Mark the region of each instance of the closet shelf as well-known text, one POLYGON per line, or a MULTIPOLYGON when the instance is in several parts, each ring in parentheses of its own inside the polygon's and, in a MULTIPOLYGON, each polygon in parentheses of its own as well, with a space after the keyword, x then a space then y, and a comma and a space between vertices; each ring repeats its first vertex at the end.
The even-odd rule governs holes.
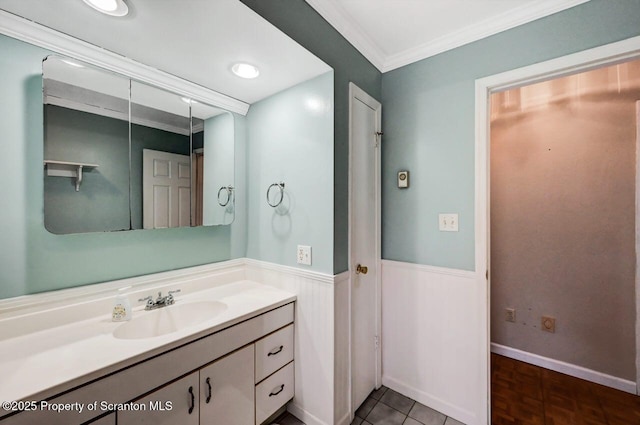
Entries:
POLYGON ((75 178, 76 180, 75 190, 78 191, 83 178, 83 169, 87 169, 98 168, 97 164, 84 163, 50 160, 44 160, 44 165, 46 168, 48 176, 53 176, 75 178))

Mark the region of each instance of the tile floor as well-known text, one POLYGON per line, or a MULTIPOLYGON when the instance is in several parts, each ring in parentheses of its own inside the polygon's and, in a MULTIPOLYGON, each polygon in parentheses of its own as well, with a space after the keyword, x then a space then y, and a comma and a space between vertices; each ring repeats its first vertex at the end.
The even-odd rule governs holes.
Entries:
MULTIPOLYGON (((374 390, 358 409, 351 425, 465 425, 460 422, 448 417, 405 396, 383 386, 378 390, 374 390)), ((292 414, 286 412, 272 423, 272 425, 305 425, 292 414)))
POLYGON ((378 390, 373 391, 356 412, 356 416, 352 422, 352 425, 465 425, 460 422, 441 413, 417 402, 401 394, 383 386, 378 390))

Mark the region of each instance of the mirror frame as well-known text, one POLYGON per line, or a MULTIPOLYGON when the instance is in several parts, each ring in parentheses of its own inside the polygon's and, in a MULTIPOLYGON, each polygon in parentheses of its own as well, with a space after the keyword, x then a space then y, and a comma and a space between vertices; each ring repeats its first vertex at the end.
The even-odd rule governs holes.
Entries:
MULTIPOLYGON (((183 150, 177 147, 175 139, 168 139, 172 141, 167 152, 172 155, 171 159, 183 158, 174 155, 188 155, 185 159, 183 165, 187 165, 188 160, 189 171, 187 172, 189 181, 189 207, 190 211, 187 216, 188 220, 188 224, 181 224, 172 222, 166 226, 158 227, 161 229, 167 228, 190 227, 210 226, 229 225, 233 223, 235 218, 235 196, 232 195, 235 191, 234 187, 235 183, 235 173, 234 169, 235 157, 235 124, 234 126, 235 119, 233 113, 218 106, 214 106, 190 99, 186 102, 186 97, 181 94, 164 89, 151 84, 138 81, 131 77, 88 63, 80 61, 75 58, 64 56, 56 52, 49 54, 43 58, 42 62, 43 106, 46 109, 49 103, 47 99, 49 95, 48 92, 46 82, 51 80, 52 88, 57 88, 54 84, 57 80, 55 77, 52 81, 51 76, 47 77, 47 66, 52 60, 57 64, 61 62, 67 62, 61 67, 52 65, 52 74, 57 74, 60 81, 68 81, 64 84, 74 86, 73 71, 80 72, 73 68, 68 68, 72 70, 70 76, 65 77, 65 74, 68 74, 66 65, 75 62, 82 65, 80 68, 89 69, 100 74, 97 75, 106 75, 101 79, 109 78, 109 81, 117 79, 123 82, 122 88, 126 87, 127 93, 126 98, 121 98, 127 101, 128 105, 128 113, 123 113, 122 117, 112 115, 108 113, 104 116, 111 119, 121 120, 124 119, 128 124, 128 129, 126 138, 128 139, 128 152, 127 157, 129 162, 128 166, 129 174, 127 179, 128 183, 127 199, 128 203, 127 209, 128 213, 128 217, 126 221, 128 224, 128 228, 119 227, 88 230, 84 230, 77 228, 72 229, 69 231, 56 231, 47 225, 47 195, 46 186, 48 176, 74 177, 75 181, 75 191, 80 192, 79 187, 83 179, 83 166, 89 173, 100 165, 84 163, 85 161, 81 159, 73 159, 76 161, 83 161, 83 163, 67 162, 70 160, 63 158, 54 155, 55 159, 47 159, 47 151, 46 134, 48 134, 47 126, 46 113, 44 114, 45 120, 43 123, 43 134, 45 134, 44 147, 45 159, 44 163, 46 172, 44 177, 45 181, 45 191, 44 195, 45 199, 44 218, 45 229, 54 234, 59 235, 71 234, 105 232, 140 230, 152 230, 156 227, 150 227, 152 222, 155 223, 155 219, 152 219, 154 213, 150 216, 146 213, 148 205, 154 204, 148 197, 150 193, 144 184, 145 179, 143 178, 138 187, 134 183, 140 180, 134 177, 142 177, 146 175, 147 165, 143 165, 142 159, 148 156, 153 156, 159 146, 153 140, 159 141, 161 139, 144 137, 139 140, 143 145, 136 144, 139 146, 145 147, 145 141, 152 143, 142 150, 138 149, 134 150, 134 139, 133 134, 137 127, 146 128, 150 128, 154 131, 159 128, 161 134, 169 133, 174 134, 178 137, 186 136, 188 139, 188 147, 185 152, 179 153, 183 150), (206 115, 207 112, 217 118, 221 116, 229 117, 224 122, 222 127, 218 124, 215 128, 231 128, 230 139, 225 139, 231 143, 230 148, 222 148, 226 152, 230 152, 231 156, 227 158, 226 163, 231 163, 231 168, 219 163, 220 159, 216 160, 214 170, 218 170, 220 165, 224 171, 221 180, 220 172, 216 171, 213 175, 210 174, 212 169, 210 166, 204 168, 204 176, 216 177, 212 180, 208 177, 205 186, 202 181, 198 182, 194 176, 196 163, 197 154, 201 155, 207 142, 206 134, 202 140, 203 144, 198 150, 199 152, 194 151, 194 144, 193 139, 196 129, 194 126, 194 119, 199 120, 203 120, 202 115, 206 115), (184 107, 185 117, 189 125, 183 128, 175 127, 178 123, 164 124, 160 121, 156 122, 161 126, 148 125, 155 121, 151 118, 146 120, 143 117, 141 122, 134 119, 135 114, 132 108, 136 107, 157 109, 159 112, 165 109, 159 109, 155 106, 151 106, 151 102, 158 102, 157 95, 150 93, 162 93, 161 97, 165 97, 164 101, 168 100, 167 96, 176 100, 178 107, 184 107), (220 190, 227 188, 227 200, 224 204, 220 202, 220 191, 218 191, 217 202, 213 202, 210 192, 213 191, 215 194, 214 186, 222 183, 226 183, 226 186, 221 187, 220 190), (140 95, 134 93, 138 88, 140 93, 143 93, 143 103, 138 104, 133 98, 140 95), (195 108, 199 111, 198 118, 193 115, 194 109, 194 105, 199 108, 195 108), (134 158, 134 152, 139 152, 140 155, 135 155, 137 159, 140 159, 140 164, 138 161, 132 162, 134 158), (199 212, 193 209, 199 204, 203 210, 199 212), (140 172, 138 176, 137 174, 133 175, 131 173, 134 168, 140 172), (67 172, 67 168, 77 166, 77 168, 70 169, 67 172), (140 214, 133 214, 136 210, 140 214), (200 221, 195 220, 200 216, 200 221), (57 170, 61 166, 61 171, 57 170), (139 205, 139 209, 134 208, 139 205), (222 211, 222 215, 217 212, 222 211), (182 133, 183 130, 187 133, 182 133), (135 164, 138 164, 136 169, 135 164), (198 196, 200 202, 198 203, 198 196)), ((90 109, 96 104, 96 99, 89 101, 85 106, 85 102, 76 96, 76 100, 70 100, 71 104, 77 103, 80 108, 78 111, 85 113, 102 117, 104 109, 99 107, 95 110, 90 109)), ((56 93, 51 95, 53 100, 62 99, 62 104, 55 102, 51 105, 61 107, 64 109, 70 108, 74 110, 77 108, 67 105, 64 96, 60 97, 62 93, 56 93)), ((96 90, 96 95, 102 91, 98 88, 94 89, 93 86, 87 86, 85 80, 85 85, 79 85, 89 90, 96 90)), ((53 219, 53 217, 58 217, 55 212, 59 210, 59 208, 51 209, 49 217, 53 219)), ((157 153, 164 159, 160 162, 164 163, 165 155, 165 149, 161 148, 157 153)), ((205 119, 200 126, 199 132, 204 132, 207 120, 205 119)), ((170 175, 181 175, 184 173, 175 170, 170 175)), ((169 115, 175 113, 176 108, 174 104, 170 109, 175 112, 167 112, 169 115)), ((112 216, 110 215, 97 222, 107 221, 112 216)), ((183 214, 173 215, 170 214, 169 217, 183 217, 183 214)), ((66 153, 72 155, 79 149, 72 149, 72 151, 66 153)), ((79 207, 81 208, 70 208, 73 210, 83 210, 87 208, 79 207)), ((105 109, 110 111, 113 105, 108 105, 105 109)), ((184 179, 182 179, 178 185, 183 187, 184 179)), ((79 80, 84 80, 83 73, 82 76, 78 76, 79 80)), ((56 179, 52 179, 51 184, 57 183, 56 179)), ((212 145, 207 148, 207 151, 215 147, 212 145)), ((66 142, 61 145, 58 142, 58 146, 65 146, 66 142)), ((82 197, 78 202, 85 202, 82 197)), ((75 222, 77 220, 72 220, 66 224, 75 222)), ((209 163, 213 160, 210 159, 204 163, 209 163)), ((54 187, 65 187, 58 184, 54 187)), ((102 81, 105 84, 110 84, 109 82, 102 81)), ((180 165, 178 163, 178 169, 182 169, 180 165)), ((108 166, 107 171, 113 168, 108 166)), ((61 220, 53 220, 56 223, 61 220)), ((62 220, 63 226, 66 221, 62 220)), ((94 160, 98 159, 91 156, 94 160)), ((119 99, 121 96, 116 95, 119 99)), ((72 202, 70 198, 68 202, 72 202)), ((174 206, 178 207, 178 203, 174 206)), ((94 222, 89 222, 90 225, 94 222)), ((76 199, 74 196, 72 199, 76 199)), ((203 174, 200 170, 201 175, 203 174)))

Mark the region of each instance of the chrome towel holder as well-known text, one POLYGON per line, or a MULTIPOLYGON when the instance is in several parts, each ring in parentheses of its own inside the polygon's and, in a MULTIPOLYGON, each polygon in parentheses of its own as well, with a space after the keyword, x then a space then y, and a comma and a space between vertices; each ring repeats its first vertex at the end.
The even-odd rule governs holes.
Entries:
POLYGON ((283 201, 285 184, 284 182, 277 182, 279 183, 274 183, 269 186, 267 190, 266 195, 267 202, 270 206, 274 208, 279 206, 282 202, 283 201), (279 189, 279 198, 277 202, 273 203, 271 203, 270 198, 270 191, 275 187, 279 189))
POLYGON ((230 185, 228 186, 224 186, 220 187, 220 188, 217 195, 218 204, 223 207, 226 207, 229 203, 232 197, 234 187, 230 185), (224 191, 222 190, 226 190, 226 199, 223 203, 220 198, 221 198, 221 193, 224 191))

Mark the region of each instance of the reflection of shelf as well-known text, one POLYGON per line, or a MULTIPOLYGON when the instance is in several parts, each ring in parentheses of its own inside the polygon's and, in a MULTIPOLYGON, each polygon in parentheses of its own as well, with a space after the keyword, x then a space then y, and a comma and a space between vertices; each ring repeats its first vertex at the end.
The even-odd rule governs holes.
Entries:
POLYGON ((83 177, 83 168, 98 168, 97 164, 80 163, 63 161, 48 160, 44 160, 44 164, 46 167, 48 176, 68 177, 76 179, 76 191, 78 191, 83 177))

